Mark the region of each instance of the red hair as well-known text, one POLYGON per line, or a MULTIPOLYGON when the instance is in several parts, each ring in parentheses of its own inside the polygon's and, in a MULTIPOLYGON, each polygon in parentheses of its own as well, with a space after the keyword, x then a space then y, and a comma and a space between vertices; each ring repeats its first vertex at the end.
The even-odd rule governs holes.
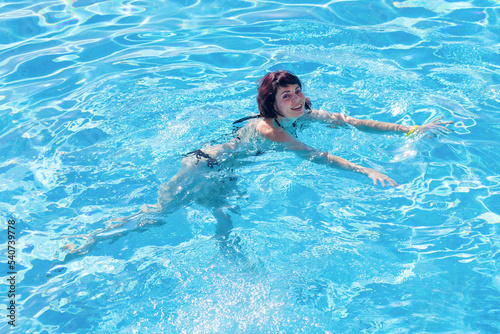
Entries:
MULTIPOLYGON (((277 116, 282 116, 275 107, 276 95, 279 86, 284 87, 296 84, 302 89, 302 85, 300 79, 292 73, 284 70, 277 70, 279 71, 267 73, 264 77, 259 80, 258 96, 257 97, 258 106, 261 117, 270 118, 277 118, 277 116)), ((305 102, 305 108, 310 111, 311 108, 311 103, 308 97, 305 102)))

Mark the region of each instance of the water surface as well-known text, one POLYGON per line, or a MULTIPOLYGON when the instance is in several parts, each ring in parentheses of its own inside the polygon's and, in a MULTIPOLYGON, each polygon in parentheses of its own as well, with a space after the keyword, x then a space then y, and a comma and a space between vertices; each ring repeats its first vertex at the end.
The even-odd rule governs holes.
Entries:
MULTIPOLYGON (((0 194, 1 224, 6 236, 7 219, 17 219, 18 279, 17 288, 18 326, 11 328, 1 316, 1 330, 23 333, 495 333, 500 332, 500 307, 499 112, 500 108, 499 1, 299 1, 186 1, 5 1, 0 6, 0 194), (87 254, 65 261, 64 237, 104 229, 107 219, 136 213, 143 204, 155 204, 158 188, 178 170, 182 155, 230 135, 232 120, 256 113, 256 81, 269 70, 288 69, 300 76, 314 108, 347 113, 351 116, 410 125, 428 122, 441 116, 453 122, 451 134, 407 138, 398 134, 381 135, 315 125, 302 131, 299 138, 310 145, 388 174, 402 186, 392 189, 373 186, 367 178, 302 161, 290 153, 275 152, 252 158, 238 170, 238 185, 242 193, 229 199, 240 210, 233 214, 234 232, 254 269, 243 266, 221 254, 213 237, 216 222, 208 209, 194 204, 164 218, 164 223, 101 242, 87 254)), ((2 279, 2 295, 6 297, 6 279, 2 279)))

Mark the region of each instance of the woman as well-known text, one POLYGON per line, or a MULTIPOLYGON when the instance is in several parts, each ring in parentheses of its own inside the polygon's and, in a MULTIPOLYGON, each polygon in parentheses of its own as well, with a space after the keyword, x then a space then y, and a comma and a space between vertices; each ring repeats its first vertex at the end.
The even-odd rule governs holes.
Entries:
POLYGON ((143 207, 139 213, 126 218, 118 219, 118 223, 110 226, 104 230, 89 236, 84 236, 85 244, 78 248, 71 244, 66 246, 73 253, 83 254, 96 239, 105 238, 133 230, 146 224, 156 222, 156 217, 163 216, 189 204, 195 202, 211 209, 217 221, 216 237, 222 248, 234 254, 240 253, 237 244, 228 241, 232 227, 230 212, 236 210, 228 203, 228 199, 236 190, 236 178, 233 171, 240 159, 273 149, 293 152, 303 159, 341 169, 364 174, 373 180, 374 185, 380 184, 385 187, 385 181, 393 186, 398 186, 394 180, 376 170, 357 165, 347 160, 313 148, 299 141, 296 132, 297 122, 320 121, 337 125, 349 124, 363 131, 398 132, 409 134, 431 130, 452 131, 443 126, 453 122, 439 122, 440 119, 421 126, 409 126, 369 120, 361 120, 339 113, 333 113, 312 109, 310 101, 302 91, 302 85, 298 77, 286 70, 267 73, 260 81, 257 99, 260 115, 245 118, 236 122, 250 120, 247 124, 237 132, 233 139, 223 144, 209 146, 186 154, 182 160, 182 167, 174 177, 160 187, 157 204, 143 207))

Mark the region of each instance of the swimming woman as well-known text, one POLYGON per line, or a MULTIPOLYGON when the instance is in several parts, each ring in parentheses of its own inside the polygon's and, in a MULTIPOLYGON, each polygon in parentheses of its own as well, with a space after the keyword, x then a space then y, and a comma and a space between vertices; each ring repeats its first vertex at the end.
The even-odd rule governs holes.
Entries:
POLYGON ((217 221, 215 237, 223 247, 227 246, 232 227, 230 212, 235 210, 228 202, 228 198, 237 190, 236 177, 233 172, 241 158, 259 154, 271 150, 292 151, 301 158, 315 163, 327 165, 334 168, 364 174, 372 180, 374 185, 380 184, 385 187, 387 183, 394 187, 398 184, 391 178, 376 170, 358 165, 345 159, 311 147, 298 140, 296 131, 298 127, 305 122, 319 121, 336 125, 350 125, 362 131, 391 132, 399 132, 407 134, 432 130, 443 131, 451 131, 444 126, 453 122, 440 122, 441 118, 421 126, 410 126, 370 120, 362 120, 343 114, 312 109, 310 100, 304 96, 301 82, 298 77, 286 70, 267 73, 259 82, 257 101, 260 115, 244 118, 247 122, 228 143, 207 146, 186 154, 182 160, 182 166, 176 175, 160 187, 158 201, 155 205, 144 206, 139 213, 126 218, 119 219, 105 229, 92 235, 84 236, 86 243, 79 248, 69 244, 70 253, 85 253, 95 239, 104 238, 133 230, 149 222, 155 222, 155 219, 146 217, 163 216, 195 202, 203 205, 211 210, 217 221))

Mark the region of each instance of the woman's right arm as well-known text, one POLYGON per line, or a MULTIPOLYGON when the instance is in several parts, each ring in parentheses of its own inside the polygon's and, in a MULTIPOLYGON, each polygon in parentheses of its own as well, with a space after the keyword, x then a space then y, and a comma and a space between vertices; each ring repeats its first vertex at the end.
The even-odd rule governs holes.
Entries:
POLYGON ((368 119, 358 119, 342 113, 331 113, 321 110, 317 110, 313 109, 309 114, 312 119, 318 121, 329 123, 337 125, 349 124, 362 131, 369 132, 376 132, 380 133, 389 132, 398 132, 405 133, 408 135, 414 132, 422 132, 435 130, 445 132, 450 132, 453 131, 443 126, 444 125, 453 124, 453 122, 441 122, 442 117, 431 122, 420 126, 410 126, 386 122, 376 121, 368 119))
POLYGON ((329 153, 315 149, 297 140, 281 128, 276 128, 270 125, 269 122, 263 121, 257 126, 257 131, 269 140, 283 144, 284 149, 292 151, 302 159, 311 161, 318 164, 324 164, 334 168, 365 174, 371 179, 372 179, 375 186, 379 182, 384 187, 386 182, 395 187, 397 184, 394 180, 376 170, 360 166, 343 158, 332 155, 329 153))

